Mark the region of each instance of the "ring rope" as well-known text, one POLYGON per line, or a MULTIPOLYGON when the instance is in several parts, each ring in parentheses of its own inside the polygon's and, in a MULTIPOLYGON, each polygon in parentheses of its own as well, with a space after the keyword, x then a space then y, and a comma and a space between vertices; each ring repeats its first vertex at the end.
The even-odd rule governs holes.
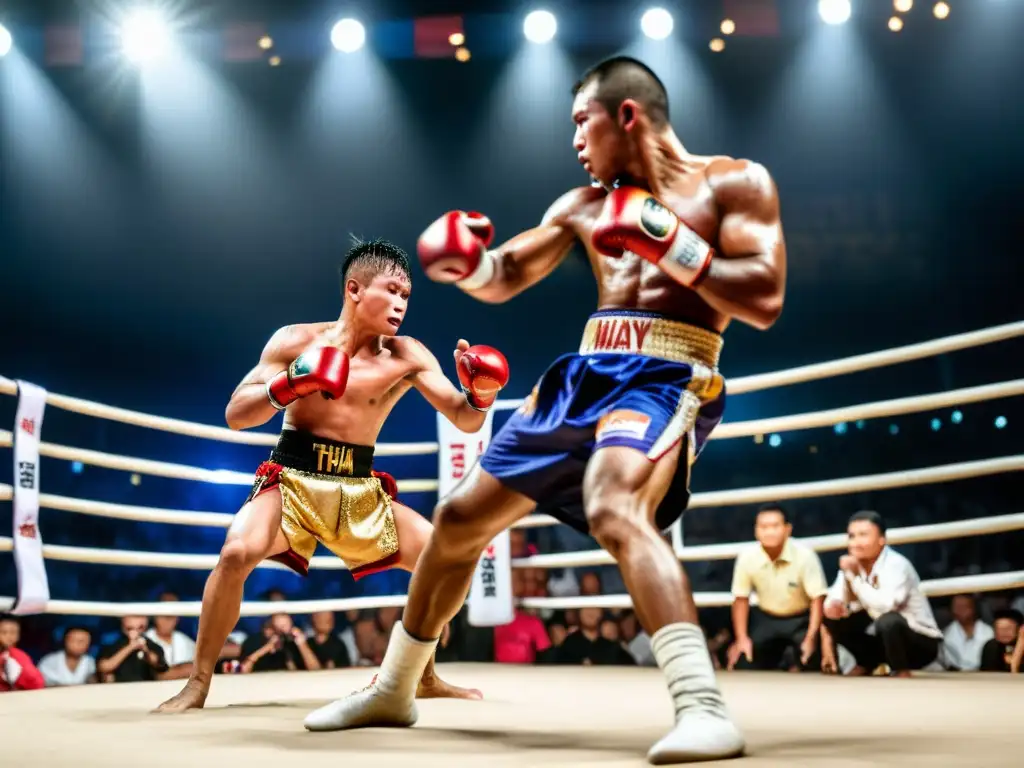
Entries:
MULTIPOLYGON (((213 570, 219 555, 195 554, 176 554, 43 544, 43 554, 46 559, 82 563, 204 570, 213 570)), ((890 529, 885 536, 889 544, 903 544, 992 534, 1024 529, 1024 512, 1006 515, 890 529)), ((616 563, 611 555, 603 550, 539 555, 511 559, 513 568, 558 568, 608 565, 616 563)), ((684 547, 677 554, 681 562, 696 562, 734 558, 754 544, 748 541, 684 547)), ((793 539, 818 552, 839 550, 847 545, 847 537, 845 533, 793 539)), ((310 562, 310 568, 320 570, 347 570, 347 566, 339 558, 332 556, 314 556, 310 562)), ((0 552, 12 551, 13 539, 0 536, 0 552)), ((274 561, 262 561, 259 567, 287 569, 274 561)))
MULTIPOLYGON (((84 615, 116 617, 130 615, 199 617, 201 602, 143 602, 121 603, 57 600, 50 600, 45 613, 57 615, 84 615)), ((240 616, 266 616, 284 611, 294 615, 306 615, 320 611, 338 612, 389 607, 404 607, 407 599, 405 595, 335 599, 290 601, 255 601, 242 603, 240 616)), ((956 594, 1007 590, 1024 587, 1024 571, 1015 571, 931 580, 920 583, 923 593, 931 598, 956 594)), ((523 598, 516 601, 525 608, 563 610, 591 607, 628 609, 633 605, 629 595, 618 594, 587 597, 547 598, 523 598)), ((728 592, 694 593, 695 604, 701 608, 731 606, 734 597, 728 592)), ((13 603, 13 598, 0 596, 0 610, 8 610, 13 603)))

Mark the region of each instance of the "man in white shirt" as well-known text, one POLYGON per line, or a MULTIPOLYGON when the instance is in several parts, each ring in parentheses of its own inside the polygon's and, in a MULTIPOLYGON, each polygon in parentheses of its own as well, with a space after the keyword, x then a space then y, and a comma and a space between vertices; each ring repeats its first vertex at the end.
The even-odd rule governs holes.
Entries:
POLYGON ((911 669, 922 669, 937 659, 942 636, 927 599, 921 590, 919 576, 907 558, 886 546, 884 521, 878 513, 866 511, 853 514, 848 525, 848 554, 840 557, 840 571, 826 598, 824 609, 827 638, 823 648, 824 666, 835 668, 833 641, 845 647, 856 659, 859 673, 870 672, 882 664, 888 665, 893 676, 909 678, 911 669))
POLYGON ((87 654, 91 641, 91 634, 86 628, 70 627, 65 630, 63 637, 63 650, 54 652, 43 657, 38 666, 47 687, 79 685, 96 681, 96 669, 95 660, 87 654))
MULTIPOLYGON (((153 620, 153 625, 144 635, 162 648, 169 670, 161 675, 161 679, 185 679, 191 674, 196 646, 195 641, 187 635, 176 629, 179 618, 174 616, 155 616, 153 620)), ((178 602, 178 596, 166 591, 159 598, 159 602, 178 602)))
POLYGON ((976 671, 981 667, 982 650, 986 643, 995 636, 992 627, 977 619, 975 599, 972 595, 954 595, 950 604, 954 620, 943 633, 944 661, 948 669, 964 671, 976 671))

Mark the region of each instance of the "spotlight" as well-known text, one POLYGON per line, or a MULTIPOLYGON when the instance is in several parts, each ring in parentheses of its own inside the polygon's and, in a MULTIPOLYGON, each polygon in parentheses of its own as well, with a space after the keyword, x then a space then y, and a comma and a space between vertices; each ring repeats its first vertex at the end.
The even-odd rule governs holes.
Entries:
POLYGON ((863 430, 865 427, 865 421, 862 419, 858 419, 855 423, 856 428, 859 430, 863 430))
POLYGON ((895 436, 899 434, 899 429, 898 425, 894 424, 889 424, 889 435, 895 436))
POLYGON ((461 47, 456 50, 455 58, 460 62, 464 63, 469 61, 471 57, 471 52, 466 47, 461 47))
POLYGON ((715 38, 710 41, 709 46, 710 50, 716 53, 724 51, 725 46, 725 42, 720 38, 715 38))
POLYGON ((276 56, 271 56, 268 60, 268 64, 273 67, 278 67, 281 63, 281 57, 274 55, 276 56))
POLYGON ((727 36, 733 34, 736 29, 736 25, 734 21, 730 19, 726 19, 721 22, 720 29, 723 35, 727 36))
POLYGON ((776 448, 780 446, 782 442, 782 437, 778 434, 772 434, 769 438, 769 443, 770 447, 776 448))
POLYGON ((269 50, 273 45, 273 41, 271 37, 265 35, 258 41, 259 47, 263 50, 269 50))
POLYGON ((11 50, 13 43, 12 34, 0 23, 0 57, 4 56, 11 50))
POLYGON ((912 9, 913 5, 913 0, 894 0, 894 8, 896 12, 901 13, 907 13, 912 9))
POLYGON ((137 11, 128 17, 121 29, 122 47, 124 53, 129 60, 138 63, 156 60, 165 54, 170 45, 170 32, 164 18, 154 9, 143 9, 137 11))
POLYGON ((951 413, 951 422, 954 424, 959 424, 963 421, 963 416, 962 411, 956 410, 951 413))
POLYGON ((465 35, 460 32, 455 32, 450 35, 448 39, 449 43, 454 47, 462 46, 465 42, 465 35))
POLYGON ((554 37, 557 31, 557 22, 553 14, 545 10, 538 10, 530 13, 525 17, 523 29, 525 37, 531 42, 539 44, 549 43, 554 37))
POLYGON ((364 46, 366 34, 365 29, 361 23, 355 19, 347 18, 341 20, 335 24, 331 31, 331 41, 336 50, 346 53, 353 53, 364 46))
POLYGON ((650 9, 645 12, 641 19, 641 28, 644 34, 649 38, 656 40, 662 40, 668 37, 672 33, 674 24, 673 17, 667 10, 659 7, 650 9))
POLYGON ((1008 422, 1006 417, 1001 415, 995 418, 994 425, 996 429, 1002 429, 1006 427, 1008 422))
POLYGON ((942 20, 948 18, 950 11, 950 6, 945 2, 937 2, 933 8, 933 13, 936 19, 942 20))
POLYGON ((80 461, 73 461, 71 464, 71 472, 74 474, 81 474, 84 469, 84 464, 80 461))
POLYGON ((819 0, 818 5, 818 11, 821 18, 825 23, 832 25, 837 25, 842 24, 848 21, 852 12, 850 0, 819 0))
POLYGON ((130 482, 132 486, 138 487, 141 483, 141 475, 137 473, 130 474, 130 482))
POLYGON ((904 23, 902 19, 896 16, 894 16, 889 19, 888 24, 888 28, 893 32, 899 32, 903 29, 904 23))
POLYGON ((838 435, 845 435, 849 426, 845 423, 842 422, 834 425, 834 432, 838 435))
POLYGON ((941 429, 942 423, 939 418, 933 418, 930 424, 932 431, 938 431, 941 429))

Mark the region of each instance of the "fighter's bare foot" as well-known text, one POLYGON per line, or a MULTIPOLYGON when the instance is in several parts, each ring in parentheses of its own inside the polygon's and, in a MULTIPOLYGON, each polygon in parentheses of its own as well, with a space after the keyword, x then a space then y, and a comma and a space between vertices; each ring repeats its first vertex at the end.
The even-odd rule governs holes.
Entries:
POLYGON ((483 696, 481 690, 458 687, 445 682, 435 675, 429 676, 425 675, 418 684, 416 697, 421 699, 442 698, 449 698, 471 700, 481 700, 483 696))
POLYGON ((208 688, 190 679, 181 692, 163 703, 152 712, 157 713, 180 713, 192 709, 203 709, 208 693, 208 688))

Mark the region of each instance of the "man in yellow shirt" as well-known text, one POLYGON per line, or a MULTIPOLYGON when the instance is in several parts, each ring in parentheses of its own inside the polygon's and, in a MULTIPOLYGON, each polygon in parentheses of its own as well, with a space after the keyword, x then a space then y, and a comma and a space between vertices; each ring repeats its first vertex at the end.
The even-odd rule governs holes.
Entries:
POLYGON ((765 505, 757 512, 754 535, 759 544, 741 553, 736 560, 732 585, 733 604, 732 613, 735 641, 728 651, 728 668, 773 670, 780 667, 787 649, 793 649, 794 659, 804 671, 818 667, 818 637, 822 620, 822 607, 827 587, 820 559, 814 551, 790 540, 792 529, 784 509, 777 504, 765 505), (750 609, 750 595, 752 591, 757 593, 759 607, 750 609))

